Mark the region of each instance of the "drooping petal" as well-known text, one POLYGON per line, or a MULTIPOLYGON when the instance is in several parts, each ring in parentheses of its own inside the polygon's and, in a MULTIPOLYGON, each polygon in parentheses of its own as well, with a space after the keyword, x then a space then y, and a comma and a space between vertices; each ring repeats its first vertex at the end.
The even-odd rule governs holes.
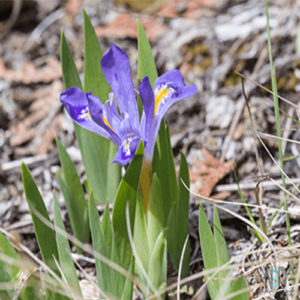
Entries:
POLYGON ((65 105, 66 109, 72 120, 82 127, 88 130, 98 134, 106 138, 110 137, 109 133, 102 128, 96 123, 92 120, 88 104, 88 100, 87 98, 91 93, 86 94, 77 87, 71 87, 64 92, 60 94, 60 101, 65 105))
POLYGON ((104 106, 99 98, 95 96, 93 96, 89 94, 87 97, 88 101, 88 104, 90 115, 93 121, 98 124, 99 127, 106 131, 107 134, 109 139, 118 146, 122 143, 118 135, 119 127, 113 128, 111 124, 108 120, 107 118, 107 114, 104 106))
POLYGON ((154 91, 157 87, 169 82, 169 83, 173 82, 177 84, 180 88, 181 87, 185 86, 184 79, 180 71, 176 70, 171 70, 158 77, 155 83, 154 89, 154 91))
POLYGON ((115 45, 112 45, 108 53, 102 58, 101 63, 102 71, 111 88, 116 100, 121 113, 125 112, 131 115, 134 123, 137 128, 138 124, 138 119, 139 117, 137 104, 134 92, 134 87, 132 82, 129 61, 127 54, 115 45))
POLYGON ((116 154, 114 158, 113 163, 118 163, 121 165, 125 165, 130 162, 133 158, 137 149, 139 142, 139 137, 135 136, 131 136, 124 140, 123 142, 119 147, 119 149, 116 154))
POLYGON ((155 139, 154 142, 152 137, 151 137, 154 124, 153 122, 154 116, 154 107, 155 103, 154 94, 148 77, 144 77, 140 83, 139 87, 139 91, 140 95, 143 105, 143 110, 141 120, 141 132, 143 137, 145 148, 145 155, 149 156, 151 154, 146 151, 151 149, 149 148, 153 148, 148 144, 152 142, 155 143, 155 139))
POLYGON ((190 97, 194 95, 197 90, 196 86, 186 86, 182 74, 177 70, 173 70, 164 74, 157 79, 155 83, 154 90, 155 101, 154 108, 154 126, 152 132, 151 142, 149 146, 149 150, 152 156, 154 145, 153 140, 155 140, 157 136, 161 121, 168 109, 176 102, 190 97))

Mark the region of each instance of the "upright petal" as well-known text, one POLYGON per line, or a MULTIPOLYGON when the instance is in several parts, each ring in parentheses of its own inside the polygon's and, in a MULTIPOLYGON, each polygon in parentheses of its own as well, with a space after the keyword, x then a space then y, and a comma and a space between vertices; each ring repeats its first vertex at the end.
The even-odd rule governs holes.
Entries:
POLYGON ((109 133, 102 128, 96 123, 92 120, 88 105, 88 101, 87 97, 92 93, 87 94, 82 91, 76 87, 71 87, 64 92, 60 94, 60 101, 64 104, 66 109, 72 120, 82 127, 106 138, 110 137, 109 133))
POLYGON ((115 97, 119 108, 122 113, 125 112, 129 114, 133 117, 133 123, 137 123, 136 126, 138 126, 139 115, 138 110, 137 104, 134 92, 134 87, 132 81, 130 69, 129 60, 127 54, 115 45, 112 45, 108 53, 102 58, 101 63, 102 71, 111 88, 113 93, 115 97))
POLYGON ((151 154, 146 150, 149 150, 153 147, 148 143, 155 143, 155 141, 151 136, 153 129, 153 125, 154 125, 153 121, 154 117, 154 107, 155 103, 154 94, 148 77, 144 77, 140 83, 139 87, 139 91, 140 95, 143 105, 143 109, 141 121, 141 132, 144 140, 145 150, 145 155, 148 156, 151 154))

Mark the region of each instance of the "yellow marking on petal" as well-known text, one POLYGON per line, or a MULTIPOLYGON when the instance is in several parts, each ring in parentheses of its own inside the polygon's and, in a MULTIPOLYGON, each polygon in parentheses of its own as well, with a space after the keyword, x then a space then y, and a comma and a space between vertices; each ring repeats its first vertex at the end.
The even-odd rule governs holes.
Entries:
POLYGON ((113 128, 112 128, 107 119, 104 115, 103 118, 103 122, 114 132, 113 128))
POLYGON ((156 115, 158 107, 158 106, 163 99, 170 93, 170 90, 169 89, 165 87, 161 87, 158 91, 155 96, 155 100, 154 115, 156 115))
POLYGON ((91 118, 90 112, 89 112, 85 115, 89 118, 91 118))

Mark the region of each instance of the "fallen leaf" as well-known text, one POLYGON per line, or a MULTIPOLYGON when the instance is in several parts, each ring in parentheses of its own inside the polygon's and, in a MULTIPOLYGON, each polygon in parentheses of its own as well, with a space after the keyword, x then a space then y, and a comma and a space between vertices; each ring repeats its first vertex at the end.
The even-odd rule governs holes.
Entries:
POLYGON ((80 9, 82 5, 82 0, 68 0, 68 2, 67 2, 65 7, 66 7, 67 12, 73 16, 77 15, 78 14, 80 9))
POLYGON ((216 183, 232 170, 234 165, 234 161, 222 162, 213 156, 204 148, 201 152, 203 157, 195 159, 193 166, 189 169, 190 179, 196 189, 195 192, 206 197, 209 197, 216 183))
POLYGON ((189 17, 196 18, 202 15, 202 12, 203 8, 214 8, 216 5, 216 0, 168 0, 164 6, 157 12, 157 15, 170 18, 174 18, 180 15, 184 17, 189 17))
MULTIPOLYGON (((98 37, 117 38, 123 39, 124 38, 137 38, 137 31, 136 18, 131 14, 124 13, 117 16, 116 19, 107 25, 102 27, 97 27, 95 30, 98 37)), ((147 36, 149 40, 154 40, 157 38, 167 30, 167 27, 157 18, 153 16, 146 16, 141 20, 141 24, 142 24, 146 32, 147 36)))
POLYGON ((61 117, 57 114, 61 105, 58 99, 58 96, 62 89, 62 84, 60 80, 56 80, 51 85, 37 89, 33 94, 33 101, 30 106, 24 119, 18 121, 16 125, 11 125, 10 130, 13 134, 10 140, 10 144, 12 147, 21 146, 22 144, 30 142, 29 146, 27 146, 32 154, 44 154, 53 148, 52 142, 57 133, 57 129, 61 123, 61 117))
POLYGON ((5 65, 3 59, 0 58, 0 78, 4 80, 16 83, 30 84, 37 83, 47 83, 62 77, 61 70, 61 66, 59 61, 53 57, 47 57, 45 62, 45 66, 41 68, 35 67, 34 63, 28 62, 24 62, 21 67, 22 68, 16 69, 8 69, 5 65))

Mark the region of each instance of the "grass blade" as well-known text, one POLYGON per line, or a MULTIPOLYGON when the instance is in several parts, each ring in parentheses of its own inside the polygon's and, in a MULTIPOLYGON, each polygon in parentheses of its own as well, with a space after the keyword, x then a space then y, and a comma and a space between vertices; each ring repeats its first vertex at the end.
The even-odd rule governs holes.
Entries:
POLYGON ((71 251, 69 243, 67 238, 58 231, 66 232, 61 215, 59 205, 57 199, 55 191, 53 194, 54 204, 54 221, 56 232, 56 239, 58 251, 59 260, 61 269, 66 279, 68 284, 76 297, 75 300, 82 296, 82 295, 77 276, 75 267, 71 257, 71 251))
POLYGON ((36 216, 35 211, 36 211, 45 219, 50 222, 50 219, 45 206, 44 202, 27 166, 22 162, 22 176, 24 189, 29 208, 33 222, 35 233, 37 240, 41 253, 43 260, 51 269, 59 273, 55 264, 53 257, 58 261, 58 254, 56 242, 54 232, 36 216))

